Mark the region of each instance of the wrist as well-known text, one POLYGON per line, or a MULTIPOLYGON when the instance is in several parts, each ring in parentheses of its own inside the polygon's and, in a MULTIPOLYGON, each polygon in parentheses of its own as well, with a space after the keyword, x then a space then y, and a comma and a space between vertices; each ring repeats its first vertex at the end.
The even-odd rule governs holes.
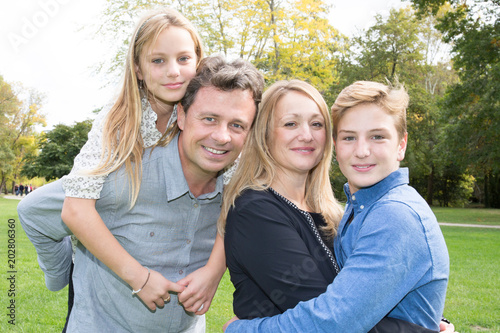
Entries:
POLYGON ((145 281, 141 288, 137 289, 138 290, 133 289, 132 291, 132 295, 139 293, 146 285, 148 283, 150 276, 151 273, 149 268, 148 267, 144 267, 146 268, 148 273, 145 281))
POLYGON ((223 263, 216 261, 212 261, 212 263, 209 259, 209 262, 207 262, 206 266, 209 270, 213 272, 214 276, 215 276, 220 280, 224 274, 226 270, 227 266, 226 268, 225 262, 223 263))
POLYGON ((120 277, 134 290, 138 290, 142 288, 148 278, 150 274, 149 268, 148 268, 139 264, 133 267, 129 267, 123 270, 120 277))

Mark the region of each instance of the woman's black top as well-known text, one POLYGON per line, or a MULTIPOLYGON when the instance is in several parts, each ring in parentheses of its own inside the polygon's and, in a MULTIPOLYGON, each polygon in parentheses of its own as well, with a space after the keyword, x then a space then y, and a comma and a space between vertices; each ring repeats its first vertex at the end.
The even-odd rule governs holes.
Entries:
POLYGON ((266 191, 246 190, 235 202, 235 206, 228 212, 225 237, 226 261, 235 290, 233 304, 234 313, 241 319, 270 316, 282 313, 289 308, 293 308, 298 302, 316 297, 325 291, 336 275, 334 267, 325 246, 332 255, 333 249, 333 239, 326 239, 320 229, 324 222, 320 214, 310 213, 315 225, 323 239, 319 239, 307 219, 306 213, 291 205, 280 195, 270 190, 266 191))

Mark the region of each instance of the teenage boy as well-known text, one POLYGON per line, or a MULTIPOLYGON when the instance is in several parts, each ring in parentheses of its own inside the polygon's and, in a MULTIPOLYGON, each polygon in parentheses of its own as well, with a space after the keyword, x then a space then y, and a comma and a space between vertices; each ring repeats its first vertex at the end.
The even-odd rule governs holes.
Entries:
POLYGON ((227 327, 226 333, 240 332, 368 332, 385 316, 404 320, 421 326, 424 331, 430 330, 438 331, 444 307, 449 270, 449 258, 445 242, 435 217, 424 199, 409 184, 408 169, 398 167, 404 156, 407 145, 406 114, 409 98, 404 89, 396 89, 374 82, 356 82, 342 91, 332 108, 333 128, 336 156, 340 168, 348 181, 344 188, 348 199, 343 219, 340 223, 334 243, 335 254, 341 270, 325 293, 312 300, 300 303, 294 308, 280 315, 269 318, 235 321, 227 327))
MULTIPOLYGON (((190 82, 180 106, 177 123, 180 131, 167 146, 145 149, 142 165, 141 189, 135 205, 130 208, 128 179, 124 167, 108 175, 102 190, 100 199, 96 201, 96 208, 108 228, 128 253, 148 270, 143 287, 136 291, 94 256, 81 243, 77 246, 74 263, 74 304, 69 318, 67 332, 204 332, 204 317, 186 312, 173 291, 190 293, 191 283, 185 288, 175 282, 207 274, 206 265, 213 247, 215 254, 218 243, 223 246, 222 241, 213 243, 216 237, 216 221, 219 217, 223 185, 223 170, 234 162, 241 150, 254 120, 264 83, 263 77, 253 65, 240 59, 227 63, 222 57, 210 57, 203 60, 196 75, 190 82), (153 304, 143 304, 137 295, 143 288, 152 288, 159 291, 153 304)), ((61 182, 57 181, 41 188, 25 199, 18 207, 19 217, 25 231, 37 250, 39 264, 45 274, 47 288, 53 290, 62 289, 68 282, 72 251, 68 236, 70 232, 60 218, 64 195, 61 182)), ((223 248, 215 263, 215 288, 226 268, 223 248)), ((194 306, 194 310, 210 306, 208 301, 194 306)))

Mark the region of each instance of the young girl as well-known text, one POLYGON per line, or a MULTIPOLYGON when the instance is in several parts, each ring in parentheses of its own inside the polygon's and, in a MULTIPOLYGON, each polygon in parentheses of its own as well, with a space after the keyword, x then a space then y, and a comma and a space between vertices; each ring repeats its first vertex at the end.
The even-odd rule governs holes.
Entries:
MULTIPOLYGON (((165 286, 163 275, 153 271, 150 272, 124 250, 105 225, 95 208, 95 204, 107 175, 125 165, 131 183, 130 202, 133 207, 140 188, 142 152, 144 148, 158 145, 166 145, 171 139, 176 122, 176 104, 184 95, 189 81, 194 77, 198 65, 203 56, 202 44, 199 36, 192 24, 177 11, 170 9, 162 9, 150 13, 141 19, 131 39, 125 67, 124 82, 116 102, 108 109, 104 109, 95 121, 88 140, 75 160, 71 173, 63 178, 63 186, 66 195, 62 212, 62 219, 73 232, 76 237, 86 248, 111 269, 132 288, 148 307, 154 308, 153 301, 166 290, 158 290, 157 285, 165 286)), ((172 282, 168 287, 170 291, 181 292, 184 288, 172 282)), ((207 306, 196 314, 202 314, 208 310, 207 306)), ((194 312, 198 309, 186 309, 194 312)))

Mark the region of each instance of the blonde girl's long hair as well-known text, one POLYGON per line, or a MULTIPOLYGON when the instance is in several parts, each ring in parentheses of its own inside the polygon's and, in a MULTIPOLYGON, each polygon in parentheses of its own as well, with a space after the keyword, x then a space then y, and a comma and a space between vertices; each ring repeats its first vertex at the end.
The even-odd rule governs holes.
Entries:
POLYGON ((274 179, 276 172, 277 164, 270 152, 270 145, 271 135, 274 125, 274 115, 278 101, 285 95, 292 91, 304 94, 317 104, 325 120, 326 138, 325 148, 323 157, 318 164, 310 171, 306 181, 305 196, 307 204, 314 212, 321 213, 325 219, 326 225, 323 229, 326 235, 334 237, 339 223, 343 213, 343 209, 334 196, 329 177, 333 146, 331 118, 326 104, 320 93, 312 86, 304 81, 296 80, 289 81, 279 81, 270 86, 263 95, 263 98, 252 129, 246 142, 236 171, 230 182, 224 190, 222 208, 218 223, 218 232, 223 236, 225 228, 227 215, 232 206, 234 206, 236 198, 246 189, 261 190, 267 190, 274 179))
MULTIPOLYGON (((106 175, 118 169, 124 164, 130 181, 130 208, 134 205, 139 193, 142 174, 143 139, 140 132, 142 117, 141 97, 149 95, 147 91, 141 91, 138 78, 136 74, 136 68, 140 63, 140 59, 148 49, 153 47, 160 33, 171 26, 179 27, 188 30, 194 42, 198 65, 203 57, 203 51, 201 39, 193 25, 177 11, 168 8, 150 12, 140 20, 131 39, 126 61, 123 85, 116 101, 109 112, 105 120, 103 130, 103 153, 99 166, 90 172, 93 175, 106 175)), ((165 135, 174 131, 170 127, 157 144, 166 145, 172 139, 173 135, 165 135)))

